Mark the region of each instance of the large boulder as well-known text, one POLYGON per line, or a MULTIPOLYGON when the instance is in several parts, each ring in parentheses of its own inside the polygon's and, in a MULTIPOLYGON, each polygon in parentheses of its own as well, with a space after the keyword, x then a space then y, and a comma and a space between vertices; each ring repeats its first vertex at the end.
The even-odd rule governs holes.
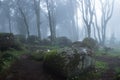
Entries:
POLYGON ((86 48, 80 48, 82 47, 78 48, 74 47, 75 48, 65 48, 57 50, 53 50, 49 52, 45 55, 44 62, 44 66, 45 70, 46 70, 54 74, 58 74, 56 75, 67 78, 71 78, 77 76, 91 67, 92 67, 92 56, 93 52, 90 50, 86 48))
POLYGON ((14 35, 11 33, 0 33, 0 50, 3 51, 8 49, 14 46, 14 35))

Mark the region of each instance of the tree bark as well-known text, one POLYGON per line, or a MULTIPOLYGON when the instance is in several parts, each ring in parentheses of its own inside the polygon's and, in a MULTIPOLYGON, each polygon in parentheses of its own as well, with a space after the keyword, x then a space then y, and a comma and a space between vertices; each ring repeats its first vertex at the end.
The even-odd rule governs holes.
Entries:
POLYGON ((41 35, 40 22, 40 0, 37 2, 35 1, 37 0, 34 0, 35 13, 36 15, 37 28, 38 32, 37 30, 38 34, 38 37, 41 41, 41 35))
POLYGON ((48 13, 48 17, 50 29, 50 30, 51 35, 50 38, 53 46, 55 44, 56 32, 56 27, 55 18, 55 14, 53 5, 50 4, 52 3, 53 4, 54 3, 53 0, 50 1, 52 2, 50 2, 47 0, 46 1, 48 13))

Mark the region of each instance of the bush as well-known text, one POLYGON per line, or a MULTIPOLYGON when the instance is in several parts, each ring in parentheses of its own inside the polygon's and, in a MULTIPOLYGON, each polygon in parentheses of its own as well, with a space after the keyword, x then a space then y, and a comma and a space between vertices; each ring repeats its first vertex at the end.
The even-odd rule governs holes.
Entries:
POLYGON ((93 50, 98 49, 98 45, 97 41, 91 38, 85 38, 82 42, 84 46, 93 50))
POLYGON ((40 41, 40 45, 48 46, 51 45, 51 41, 48 39, 44 39, 40 41))
POLYGON ((1 33, 0 36, 0 49, 1 51, 5 51, 12 47, 14 44, 14 35, 11 33, 1 33))
POLYGON ((44 59, 45 52, 42 50, 37 50, 37 51, 32 53, 31 55, 32 59, 39 61, 44 59))
POLYGON ((19 42, 15 37, 14 39, 14 35, 11 33, 1 33, 0 36, 0 50, 3 51, 1 52, 6 51, 11 49, 22 50, 21 43, 19 43, 19 42))
POLYGON ((55 42, 56 40, 55 44, 58 46, 62 47, 66 47, 71 46, 72 42, 71 40, 66 37, 60 37, 56 38, 55 42))
MULTIPOLYGON (((73 48, 62 48, 64 49, 54 50, 53 50, 45 54, 44 63, 45 70, 49 71, 50 72, 55 74, 56 75, 68 78, 71 78, 77 76, 85 70, 86 70, 90 67, 92 66, 92 60, 91 56, 87 55, 91 52, 84 53, 83 49, 81 48, 77 49, 73 48)), ((86 51, 88 51, 87 49, 86 51)))
POLYGON ((11 65, 15 59, 16 59, 14 55, 8 52, 4 52, 0 53, 0 74, 2 75, 6 75, 2 73, 6 73, 6 72, 11 66, 11 65))
POLYGON ((57 50, 53 50, 47 53, 46 54, 44 60, 44 65, 45 69, 49 71, 49 72, 54 74, 57 75, 58 74, 60 76, 65 77, 65 73, 63 73, 64 69, 63 69, 65 65, 64 61, 65 63, 64 59, 65 61, 64 57, 60 56, 57 54, 57 50))
POLYGON ((32 35, 27 38, 27 43, 32 44, 39 44, 40 41, 38 37, 34 35, 32 35))
POLYGON ((15 35, 15 40, 21 43, 26 43, 26 39, 25 35, 23 35, 17 34, 19 35, 15 35))
POLYGON ((75 41, 77 42, 73 42, 72 45, 74 47, 84 47, 83 43, 80 41, 75 41))

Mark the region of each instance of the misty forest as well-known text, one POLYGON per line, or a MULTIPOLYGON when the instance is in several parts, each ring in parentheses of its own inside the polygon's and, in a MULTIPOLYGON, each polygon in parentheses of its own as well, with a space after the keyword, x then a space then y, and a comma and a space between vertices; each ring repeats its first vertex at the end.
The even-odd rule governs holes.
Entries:
POLYGON ((119 0, 0 0, 0 80, 120 80, 120 24, 119 19, 120 21, 120 10, 119 6, 120 4, 119 0))

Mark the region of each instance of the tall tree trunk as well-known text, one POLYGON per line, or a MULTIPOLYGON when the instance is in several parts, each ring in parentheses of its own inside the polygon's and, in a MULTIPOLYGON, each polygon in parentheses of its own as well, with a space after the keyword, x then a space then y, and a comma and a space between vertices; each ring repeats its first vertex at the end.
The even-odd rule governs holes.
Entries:
POLYGON ((48 13, 48 17, 50 29, 51 36, 50 37, 52 44, 53 46, 55 43, 56 33, 56 29, 55 16, 53 7, 51 6, 54 6, 50 4, 52 3, 53 5, 53 1, 51 0, 51 2, 50 2, 47 0, 46 1, 48 13))
POLYGON ((101 18, 101 22, 102 32, 101 30, 102 36, 102 45, 104 46, 105 45, 106 35, 106 30, 108 22, 111 18, 113 14, 114 4, 115 0, 112 0, 112 3, 110 0, 106 0, 104 3, 100 0, 101 8, 102 15, 101 18), (107 5, 104 5, 105 4, 107 5))
POLYGON ((81 7, 83 20, 87 28, 87 35, 89 39, 91 36, 91 25, 93 21, 93 19, 95 8, 95 1, 93 0, 86 0, 88 1, 84 0, 79 0, 81 4, 81 7))
POLYGON ((24 22, 26 26, 27 36, 28 38, 30 36, 29 27, 29 25, 28 25, 26 17, 22 9, 19 7, 19 9, 21 13, 21 14, 23 17, 24 22))
POLYGON ((8 19, 9 25, 9 29, 10 33, 12 33, 12 29, 11 22, 10 14, 8 19))
POLYGON ((91 27, 90 24, 87 28, 88 32, 87 30, 88 34, 88 38, 92 37, 91 36, 91 27))
POLYGON ((41 35, 40 22, 40 0, 38 2, 35 0, 34 1, 35 12, 36 16, 37 28, 38 32, 37 30, 38 34, 38 37, 41 41, 41 35))

